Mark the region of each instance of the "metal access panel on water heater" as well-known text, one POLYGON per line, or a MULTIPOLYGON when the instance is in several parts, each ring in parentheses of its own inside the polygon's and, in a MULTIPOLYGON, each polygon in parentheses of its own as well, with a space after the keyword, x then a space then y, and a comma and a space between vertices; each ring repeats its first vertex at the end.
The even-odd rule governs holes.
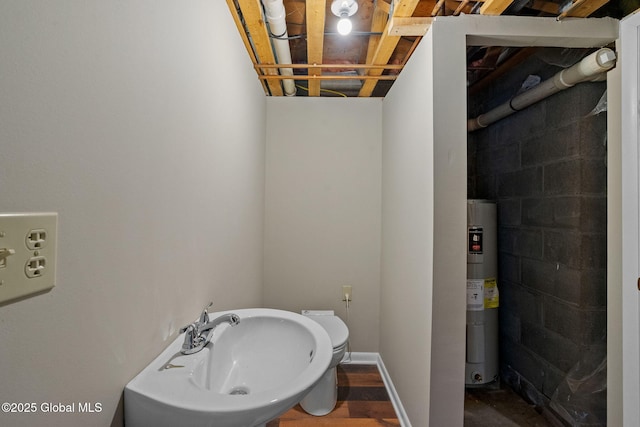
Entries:
POLYGON ((467 288, 466 333, 466 351, 465 384, 469 386, 486 384, 495 381, 498 377, 498 315, 499 297, 497 283, 497 213, 496 203, 484 200, 467 200, 467 288))

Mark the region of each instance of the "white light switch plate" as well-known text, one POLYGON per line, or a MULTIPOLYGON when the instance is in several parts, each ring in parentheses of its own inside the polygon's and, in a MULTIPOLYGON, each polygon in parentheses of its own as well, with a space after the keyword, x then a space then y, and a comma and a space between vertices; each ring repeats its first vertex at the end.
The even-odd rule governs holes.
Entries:
POLYGON ((57 229, 57 213, 19 213, 17 214, 0 214, 0 305, 2 305, 50 290, 55 285, 56 263, 57 229))

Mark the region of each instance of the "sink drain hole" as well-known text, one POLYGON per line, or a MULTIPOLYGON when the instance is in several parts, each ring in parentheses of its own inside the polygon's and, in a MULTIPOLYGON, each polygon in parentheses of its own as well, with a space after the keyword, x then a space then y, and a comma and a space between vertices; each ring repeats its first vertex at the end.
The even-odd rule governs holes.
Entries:
POLYGON ((239 386, 231 389, 229 393, 231 395, 247 395, 249 394, 249 390, 245 387, 239 386))

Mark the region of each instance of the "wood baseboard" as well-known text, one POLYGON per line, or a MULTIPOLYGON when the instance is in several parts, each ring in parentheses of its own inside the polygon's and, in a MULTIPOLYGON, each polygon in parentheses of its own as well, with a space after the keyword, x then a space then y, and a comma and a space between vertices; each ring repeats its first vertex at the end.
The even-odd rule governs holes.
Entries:
POLYGON ((405 411, 389 374, 379 353, 365 352, 352 352, 346 354, 341 363, 342 364, 346 363, 355 364, 377 365, 386 388, 400 423, 401 427, 412 427, 408 417, 405 411))

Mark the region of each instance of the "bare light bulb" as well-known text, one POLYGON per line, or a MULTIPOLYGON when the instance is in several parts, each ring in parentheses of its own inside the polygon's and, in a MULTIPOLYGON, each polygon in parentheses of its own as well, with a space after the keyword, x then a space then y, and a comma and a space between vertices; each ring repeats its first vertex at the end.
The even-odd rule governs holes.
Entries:
POLYGON ((352 29, 352 23, 349 18, 357 12, 358 8, 358 4, 356 0, 333 0, 331 6, 331 10, 334 15, 340 18, 337 24, 337 29, 338 33, 342 35, 346 35, 350 33, 352 29))
POLYGON ((338 22, 337 26, 337 30, 339 34, 343 35, 347 35, 351 32, 352 28, 352 23, 350 19, 344 14, 338 22))

